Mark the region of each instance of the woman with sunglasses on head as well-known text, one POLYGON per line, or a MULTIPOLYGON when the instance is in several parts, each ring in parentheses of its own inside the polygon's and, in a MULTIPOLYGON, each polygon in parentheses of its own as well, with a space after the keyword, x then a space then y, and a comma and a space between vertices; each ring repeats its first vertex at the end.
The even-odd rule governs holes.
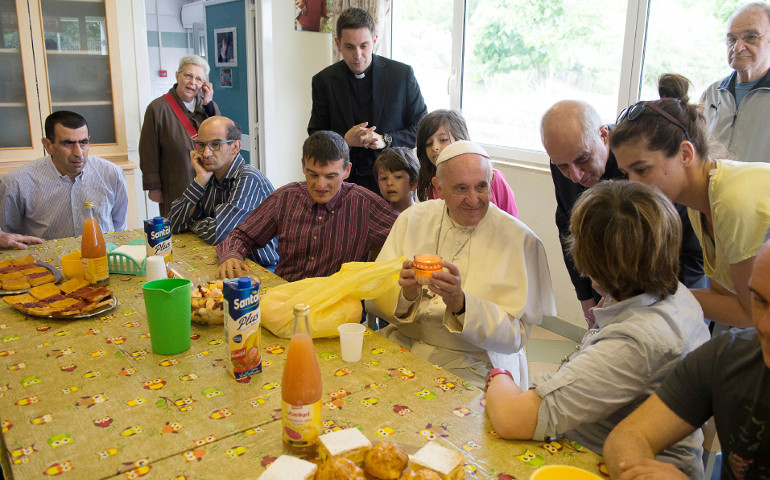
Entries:
POLYGON ((706 123, 701 106, 688 104, 688 80, 679 75, 665 74, 659 78, 660 100, 636 103, 623 111, 610 135, 610 145, 614 152, 620 169, 628 174, 629 179, 657 187, 672 201, 687 206, 691 223, 703 249, 705 271, 711 280, 711 288, 693 290, 708 320, 743 327, 753 326, 750 315, 750 297, 748 282, 755 257, 770 221, 770 164, 711 158, 706 123))
MULTIPOLYGON (((418 199, 422 201, 438 198, 438 194, 432 184, 432 179, 436 174, 436 160, 445 147, 459 140, 470 140, 466 123, 461 111, 438 109, 424 116, 420 122, 416 139, 417 155, 420 165, 417 190, 418 199)), ((490 201, 494 205, 518 219, 518 212, 513 191, 500 171, 493 169, 493 175, 490 187, 490 201)))

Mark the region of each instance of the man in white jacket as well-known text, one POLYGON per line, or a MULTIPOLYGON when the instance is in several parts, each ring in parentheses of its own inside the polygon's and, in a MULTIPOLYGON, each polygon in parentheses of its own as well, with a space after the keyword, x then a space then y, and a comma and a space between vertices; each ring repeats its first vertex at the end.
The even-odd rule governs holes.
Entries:
POLYGON ((437 159, 437 175, 433 181, 441 199, 419 203, 402 212, 396 221, 378 257, 382 261, 405 255, 409 258, 422 254, 441 255, 443 270, 434 272, 425 287, 417 283, 412 259, 405 261, 397 284, 385 295, 366 302, 367 310, 392 324, 379 332, 417 355, 462 377, 474 385, 482 386, 490 368, 505 368, 518 384, 527 389, 528 381, 525 347, 532 325, 540 324, 542 315, 555 315, 555 308, 545 250, 539 238, 523 223, 489 203, 489 184, 492 172, 488 154, 473 142, 459 141, 447 147, 437 159))

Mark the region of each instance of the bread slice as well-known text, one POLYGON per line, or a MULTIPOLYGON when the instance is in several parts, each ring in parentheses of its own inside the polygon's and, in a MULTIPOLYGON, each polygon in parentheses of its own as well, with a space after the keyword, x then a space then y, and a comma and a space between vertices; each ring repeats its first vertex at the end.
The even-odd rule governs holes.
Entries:
POLYGON ((36 286, 44 284, 49 283, 55 282, 56 279, 50 271, 43 272, 39 272, 31 274, 27 276, 28 281, 31 286, 36 286))
POLYGON ((64 293, 67 294, 71 293, 81 288, 90 285, 87 281, 80 277, 75 277, 63 283, 59 286, 64 293))
POLYGON ((257 478, 260 480, 307 480, 314 478, 317 468, 316 464, 288 455, 281 455, 269 465, 267 469, 257 478))
POLYGON ((439 474, 442 480, 459 480, 465 477, 463 467, 465 460, 465 456, 460 452, 440 446, 438 443, 430 441, 412 456, 410 469, 416 471, 425 468, 432 470, 439 474))
POLYGON ((38 301, 28 293, 23 293, 25 294, 4 296, 3 299, 5 302, 11 305, 15 305, 25 303, 34 303, 38 301))
POLYGON ((20 276, 22 277, 10 278, 0 280, 3 290, 10 292, 20 290, 29 289, 31 285, 28 281, 26 276, 20 276))
POLYGON ((35 260, 34 256, 30 255, 22 257, 10 260, 10 263, 14 266, 30 264, 35 264, 36 260, 35 260))
POLYGON ((51 283, 41 285, 30 288, 29 293, 33 296, 38 299, 42 299, 50 296, 55 295, 60 293, 60 289, 55 284, 51 283))
POLYGON ((372 444, 364 434, 356 428, 348 428, 321 435, 319 438, 318 452, 322 460, 324 461, 331 457, 343 457, 350 460, 360 467, 363 464, 365 455, 372 446, 372 444))

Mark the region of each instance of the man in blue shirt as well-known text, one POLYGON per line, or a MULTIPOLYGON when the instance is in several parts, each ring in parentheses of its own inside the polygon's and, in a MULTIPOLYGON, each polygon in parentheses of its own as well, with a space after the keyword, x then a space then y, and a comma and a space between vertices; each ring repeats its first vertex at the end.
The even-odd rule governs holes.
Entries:
MULTIPOLYGON (((206 120, 201 124, 196 142, 196 150, 190 152, 190 160, 196 176, 182 195, 173 202, 169 216, 173 233, 181 233, 189 230, 197 234, 208 243, 216 245, 275 189, 269 181, 259 170, 246 163, 240 154, 241 144, 241 129, 236 123, 226 117, 216 116, 206 120)), ((264 247, 254 251, 250 255, 253 260, 272 271, 278 264, 275 237, 264 247)))
POLYGON ((90 139, 87 122, 81 115, 70 111, 56 111, 45 119, 45 136, 42 143, 48 155, 32 161, 11 171, 0 180, 0 227, 3 232, 37 237, 48 240, 81 235, 86 211, 84 204, 87 200, 94 203, 94 214, 103 232, 126 230, 126 217, 128 200, 126 180, 122 169, 110 161, 89 155, 90 139))

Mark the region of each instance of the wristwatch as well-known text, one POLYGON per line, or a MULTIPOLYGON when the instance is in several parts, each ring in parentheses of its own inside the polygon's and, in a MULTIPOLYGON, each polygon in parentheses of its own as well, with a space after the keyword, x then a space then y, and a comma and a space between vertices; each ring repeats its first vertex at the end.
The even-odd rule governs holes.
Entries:
POLYGON ((486 392, 491 381, 495 376, 502 374, 506 375, 513 380, 513 376, 512 376, 511 372, 503 368, 494 368, 489 371, 485 383, 484 392, 486 392))
POLYGON ((384 133, 382 136, 386 146, 385 148, 387 148, 391 147, 393 141, 391 135, 384 133))

